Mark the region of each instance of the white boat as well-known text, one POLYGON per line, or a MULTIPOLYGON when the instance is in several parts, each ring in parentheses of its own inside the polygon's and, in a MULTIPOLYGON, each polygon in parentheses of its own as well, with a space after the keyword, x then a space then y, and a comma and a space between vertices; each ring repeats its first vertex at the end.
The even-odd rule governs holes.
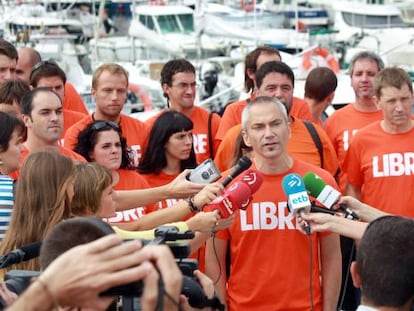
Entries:
POLYGON ((29 41, 30 37, 34 37, 38 35, 42 36, 46 34, 51 34, 55 35, 64 34, 69 34, 74 35, 80 38, 83 36, 83 26, 80 20, 66 17, 66 11, 47 11, 46 7, 39 4, 22 4, 18 6, 6 6, 4 9, 3 18, 2 22, 4 23, 4 38, 9 41, 13 42, 24 41, 29 41))
POLYGON ((282 13, 285 18, 285 24, 291 28, 301 27, 305 27, 309 29, 322 28, 327 28, 329 25, 329 19, 328 12, 323 6, 317 5, 312 5, 308 3, 308 1, 275 0, 274 0, 260 0, 256 5, 257 8, 268 10, 275 12, 282 13))
POLYGON ((97 57, 102 60, 111 61, 134 61, 138 59, 163 59, 175 57, 184 57, 190 59, 198 59, 224 55, 228 47, 227 42, 220 38, 212 38, 195 30, 194 23, 194 11, 186 6, 176 5, 140 5, 135 7, 134 15, 131 22, 127 36, 106 38, 91 40, 90 44, 92 51, 96 51, 97 57))
POLYGON ((310 39, 309 32, 300 32, 290 28, 284 28, 284 24, 285 18, 283 14, 257 9, 250 11, 242 10, 215 3, 202 3, 199 8, 196 8, 196 22, 199 31, 210 35, 229 39, 229 44, 236 47, 241 46, 255 46, 265 44, 283 50, 292 52, 302 50, 310 45, 310 39))
POLYGON ((335 11, 335 20, 334 27, 339 31, 336 37, 337 41, 342 43, 345 48, 345 64, 349 63, 350 59, 358 52, 367 50, 374 52, 383 57, 386 65, 395 65, 398 58, 397 53, 412 45, 411 43, 414 39, 414 28, 407 26, 402 19, 401 12, 395 5, 389 4, 370 4, 354 1, 342 1, 332 5, 335 11))
POLYGON ((402 19, 400 10, 395 5, 373 4, 367 4, 358 2, 346 1, 333 3, 333 8, 335 12, 334 28, 338 30, 337 39, 339 41, 344 41, 348 40, 354 36, 364 33, 371 34, 375 34, 378 30, 391 28, 398 31, 403 28, 407 28, 407 26, 402 19))

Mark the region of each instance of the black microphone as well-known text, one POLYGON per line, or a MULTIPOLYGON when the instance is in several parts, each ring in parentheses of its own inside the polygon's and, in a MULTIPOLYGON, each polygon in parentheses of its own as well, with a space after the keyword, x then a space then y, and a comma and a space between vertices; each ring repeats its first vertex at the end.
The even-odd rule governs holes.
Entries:
POLYGON ((324 213, 332 215, 336 215, 336 212, 333 210, 328 209, 315 205, 312 203, 311 207, 310 212, 314 213, 316 212, 320 213, 324 213))
POLYGON ((250 167, 252 163, 250 159, 246 156, 244 156, 240 158, 237 163, 233 168, 233 169, 230 174, 226 177, 224 179, 221 184, 225 187, 235 178, 250 167))
POLYGON ((42 244, 42 242, 36 242, 21 247, 5 255, 1 256, 0 257, 0 269, 6 268, 12 265, 38 257, 40 253, 40 249, 42 244))

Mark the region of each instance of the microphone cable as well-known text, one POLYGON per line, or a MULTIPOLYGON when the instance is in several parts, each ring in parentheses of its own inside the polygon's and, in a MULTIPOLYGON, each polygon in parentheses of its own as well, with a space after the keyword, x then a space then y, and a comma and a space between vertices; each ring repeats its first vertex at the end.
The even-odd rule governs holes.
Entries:
POLYGON ((349 278, 350 273, 350 269, 353 259, 355 251, 355 241, 353 241, 350 254, 349 257, 346 271, 345 278, 343 284, 343 288, 338 309, 341 310, 344 302, 347 289, 347 285, 349 278))
POLYGON ((313 280, 312 276, 313 266, 313 254, 312 239, 311 235, 305 235, 308 237, 309 243, 309 250, 310 258, 309 263, 310 261, 309 270, 309 283, 310 291, 309 289, 310 299, 311 311, 314 311, 313 291, 313 280))
MULTIPOLYGON (((213 283, 215 287, 216 283, 217 284, 221 277, 222 272, 222 268, 217 251, 215 243, 216 243, 216 232, 214 229, 211 234, 213 246, 214 254, 219 267, 219 270, 217 278, 216 278, 213 283)), ((228 243, 227 246, 228 247, 229 247, 228 243)))

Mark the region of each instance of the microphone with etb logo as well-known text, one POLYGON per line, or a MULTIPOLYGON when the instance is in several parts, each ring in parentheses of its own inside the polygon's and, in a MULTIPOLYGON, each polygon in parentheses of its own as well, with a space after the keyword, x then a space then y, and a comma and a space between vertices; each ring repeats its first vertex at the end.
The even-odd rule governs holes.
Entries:
MULTIPOLYGON (((287 175, 283 178, 282 183, 283 190, 286 195, 288 199, 288 209, 293 215, 305 213, 309 213, 311 208, 311 203, 305 187, 304 181, 300 175, 293 173, 287 175)), ((310 228, 306 221, 304 222, 305 226, 305 231, 307 235, 310 235, 310 228)))

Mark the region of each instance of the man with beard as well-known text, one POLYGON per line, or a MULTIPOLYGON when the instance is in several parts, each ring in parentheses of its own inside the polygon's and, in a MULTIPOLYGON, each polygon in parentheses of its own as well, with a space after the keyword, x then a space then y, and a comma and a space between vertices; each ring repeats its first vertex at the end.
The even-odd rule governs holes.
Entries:
POLYGON ((0 83, 8 80, 12 80, 16 78, 16 67, 18 56, 16 48, 9 42, 0 38, 0 83))
POLYGON ((384 69, 377 74, 374 80, 375 101, 383 115, 383 119, 372 123, 362 129, 360 129, 353 139, 344 162, 344 169, 347 174, 348 181, 346 192, 367 204, 375 207, 387 213, 414 218, 414 211, 412 204, 414 197, 412 189, 414 185, 414 171, 413 167, 414 159, 414 149, 412 145, 414 138, 414 121, 411 114, 413 99, 413 91, 412 82, 407 72, 400 68, 393 67, 384 69))
MULTIPOLYGON (((319 137, 322 156, 303 120, 296 117, 292 112, 292 108, 294 104, 293 92, 294 86, 294 74, 290 67, 282 62, 273 61, 263 64, 257 72, 255 80, 257 88, 257 96, 267 96, 279 99, 286 107, 289 115, 289 120, 291 127, 291 136, 287 144, 288 151, 292 156, 325 169, 333 176, 338 172, 339 166, 335 152, 329 139, 321 127, 316 124, 312 124, 314 129, 319 137)), ((228 131, 221 145, 229 145, 236 140, 237 135, 239 135, 241 129, 241 125, 237 125, 228 131)), ((222 166, 218 165, 219 169, 222 166)))
MULTIPOLYGON (((381 120, 383 116, 374 99, 374 95, 373 80, 377 73, 384 68, 384 64, 380 57, 372 52, 365 51, 357 54, 353 57, 350 63, 349 72, 351 79, 351 84, 355 93, 355 102, 349 104, 345 107, 336 111, 327 120, 324 128, 332 143, 336 152, 339 161, 342 168, 350 144, 355 134, 359 129, 364 127, 373 122, 381 120)), ((359 291, 354 288, 349 277, 343 304, 340 309, 349 310, 355 310, 359 303, 359 291)), ((349 274, 349 257, 353 255, 353 240, 341 236, 341 246, 343 262, 343 275, 349 274)), ((338 181, 341 191, 345 193, 347 177, 343 169, 341 170, 338 181)))
MULTIPOLYGON (((337 154, 338 159, 342 167, 348 149, 353 136, 359 129, 371 123, 382 119, 382 115, 373 98, 374 94, 373 83, 374 78, 377 73, 384 68, 384 64, 380 57, 371 52, 360 52, 354 56, 350 63, 349 72, 351 79, 351 84, 355 93, 355 102, 349 104, 345 107, 334 112, 327 120, 324 128, 326 132, 331 140, 337 154)), ((344 193, 346 183, 346 175, 342 171, 339 177, 339 186, 344 193)))

